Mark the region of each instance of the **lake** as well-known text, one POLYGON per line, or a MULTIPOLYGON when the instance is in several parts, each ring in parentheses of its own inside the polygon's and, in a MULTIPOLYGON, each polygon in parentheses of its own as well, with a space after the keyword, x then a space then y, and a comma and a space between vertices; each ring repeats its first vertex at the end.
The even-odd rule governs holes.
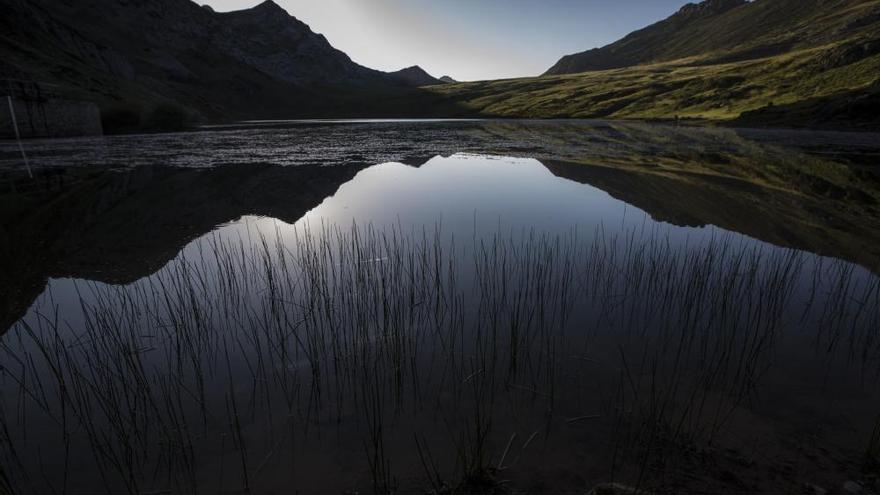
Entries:
POLYGON ((619 483, 647 493, 827 493, 876 490, 880 460, 880 169, 880 135, 783 130, 748 130, 583 121, 293 121, 245 123, 189 133, 25 142, 32 180, 14 142, 0 142, 0 272, 4 281, 0 301, 0 493, 524 493, 583 494, 603 483, 619 483))

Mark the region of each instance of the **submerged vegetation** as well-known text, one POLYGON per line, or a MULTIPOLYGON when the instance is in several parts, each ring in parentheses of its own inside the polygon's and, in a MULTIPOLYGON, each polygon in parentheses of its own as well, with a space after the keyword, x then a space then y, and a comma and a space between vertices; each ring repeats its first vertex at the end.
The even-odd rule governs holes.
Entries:
MULTIPOLYGON (((104 487, 111 493, 168 493, 265 492, 282 487, 340 493, 370 487, 376 493, 484 493, 522 489, 544 457, 552 468, 548 478, 586 492, 586 482, 622 481, 639 488, 671 488, 684 482, 678 474, 715 447, 736 456, 769 425, 754 418, 767 389, 784 400, 800 400, 765 384, 795 379, 783 363, 807 360, 829 372, 861 377, 862 405, 874 404, 880 363, 880 278, 847 264, 787 250, 748 245, 725 235, 682 247, 658 232, 551 236, 530 232, 457 239, 435 230, 325 226, 310 229, 219 232, 198 241, 158 274, 124 287, 82 282, 53 288, 3 340, 0 423, 3 476, 12 493, 80 493, 104 487), (80 309, 75 313, 58 312, 62 299, 80 309)), ((854 439, 870 435, 874 414, 856 415, 854 439)), ((793 425, 821 422, 803 402, 798 417, 783 417, 793 425)), ((687 483, 718 488, 734 481, 707 476, 687 483)), ((839 455, 859 460, 862 447, 841 443, 839 455)), ((767 489, 760 479, 749 479, 757 493, 767 489)))

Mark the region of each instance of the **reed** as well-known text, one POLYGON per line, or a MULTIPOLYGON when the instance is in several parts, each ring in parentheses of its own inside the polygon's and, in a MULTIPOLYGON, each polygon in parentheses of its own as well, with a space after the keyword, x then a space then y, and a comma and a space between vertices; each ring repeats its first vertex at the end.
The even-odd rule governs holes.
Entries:
POLYGON ((865 454, 864 470, 870 473, 874 473, 880 470, 880 416, 877 417, 865 454))
MULTIPOLYGON (((565 428, 592 427, 606 430, 610 473, 614 476, 625 466, 636 487, 651 481, 653 463, 683 445, 719 442, 726 428, 756 397, 782 343, 791 340, 793 325, 813 343, 817 358, 831 362, 843 357, 867 378, 880 373, 880 280, 847 264, 719 236, 682 246, 659 233, 597 231, 586 238, 576 232, 555 237, 535 231, 481 236, 463 243, 436 226, 420 230, 392 227, 322 225, 292 230, 204 238, 155 276, 124 287, 78 282, 79 311, 62 315, 49 298, 11 331, 0 344, 2 399, 0 450, 10 470, 0 471, 0 484, 11 492, 62 493, 84 488, 131 494, 167 490, 197 494, 237 483, 244 491, 263 492, 277 462, 335 429, 343 450, 355 445, 364 452, 361 467, 376 494, 396 493, 420 471, 423 486, 435 493, 464 493, 475 488, 503 491, 502 475, 565 428), (61 453, 50 475, 40 471, 42 453, 35 443, 61 453), (600 383, 605 391, 591 398, 583 389, 600 383)), ((867 455, 877 457, 877 430, 867 455)))

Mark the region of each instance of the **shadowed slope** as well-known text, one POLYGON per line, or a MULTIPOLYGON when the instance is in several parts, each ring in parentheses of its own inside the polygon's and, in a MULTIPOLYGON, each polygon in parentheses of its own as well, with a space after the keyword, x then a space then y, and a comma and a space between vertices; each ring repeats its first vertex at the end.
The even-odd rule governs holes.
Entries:
POLYGON ((414 102, 420 102, 424 93, 414 88, 418 85, 404 78, 360 66, 318 34, 269 0, 251 9, 219 14, 187 0, 155 0, 131 3, 121 0, 91 0, 84 2, 67 2, 60 0, 2 0, 4 13, 0 18, 0 78, 32 80, 65 97, 97 102, 104 110, 144 113, 158 104, 175 104, 199 119, 212 121, 234 119, 280 118, 326 116, 406 116, 414 102), (409 104, 395 106, 391 98, 405 98, 409 104))

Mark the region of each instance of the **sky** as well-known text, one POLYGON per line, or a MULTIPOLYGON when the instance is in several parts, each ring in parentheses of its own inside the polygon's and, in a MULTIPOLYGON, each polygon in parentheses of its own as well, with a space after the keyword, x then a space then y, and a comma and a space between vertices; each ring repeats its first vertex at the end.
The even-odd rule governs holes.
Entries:
MULTIPOLYGON (((361 65, 380 70, 392 71, 417 64, 436 77, 447 75, 461 81, 496 79, 539 75, 551 67, 561 56, 608 44, 635 30, 667 17, 688 1, 684 0, 274 0, 291 14, 309 25, 313 31, 324 34, 334 47, 343 51, 361 65)), ((239 10, 257 5, 262 0, 196 0, 219 11, 239 10)))

